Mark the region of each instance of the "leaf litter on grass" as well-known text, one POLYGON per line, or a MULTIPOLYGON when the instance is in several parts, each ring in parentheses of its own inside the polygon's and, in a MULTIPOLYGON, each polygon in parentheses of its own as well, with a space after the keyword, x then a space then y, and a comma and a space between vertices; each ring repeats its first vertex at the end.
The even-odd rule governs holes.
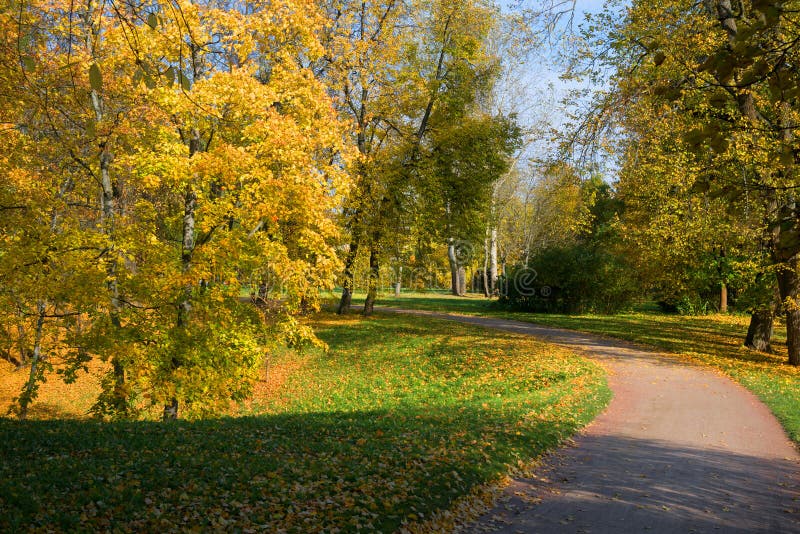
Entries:
POLYGON ((254 398, 251 416, 175 423, 100 423, 92 421, 0 421, 0 530, 92 530, 113 528, 119 532, 203 529, 303 532, 389 532, 443 527, 476 512, 490 485, 501 483, 511 470, 521 469, 592 419, 610 398, 601 368, 568 351, 521 336, 423 318, 408 317, 344 318, 323 314, 318 323, 319 334, 331 350, 276 354, 271 364, 281 377, 254 398))

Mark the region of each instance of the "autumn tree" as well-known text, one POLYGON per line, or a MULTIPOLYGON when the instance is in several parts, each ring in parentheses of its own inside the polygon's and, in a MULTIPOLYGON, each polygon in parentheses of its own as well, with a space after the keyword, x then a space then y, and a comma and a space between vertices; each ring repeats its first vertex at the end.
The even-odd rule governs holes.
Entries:
MULTIPOLYGON (((797 159, 794 131, 797 119, 796 83, 798 58, 796 7, 795 2, 710 0, 702 2, 672 1, 655 3, 635 2, 611 33, 610 64, 616 67, 615 90, 605 108, 646 113, 667 126, 661 133, 674 141, 674 152, 692 168, 692 193, 697 197, 724 199, 742 223, 755 229, 753 252, 763 244, 771 269, 777 280, 786 320, 790 364, 800 364, 800 312, 796 302, 800 289, 798 262, 800 244, 795 198, 797 159)), ((765 314, 753 314, 753 322, 766 318, 765 314)), ((767 290, 762 300, 771 301, 771 291, 767 290)))
MULTIPOLYGON (((327 16, 327 23, 320 37, 327 51, 310 65, 335 96, 334 102, 339 113, 349 126, 349 141, 358 154, 349 168, 355 185, 347 199, 341 221, 348 239, 347 250, 344 256, 344 271, 341 278, 343 290, 338 309, 339 313, 346 313, 350 307, 355 281, 355 266, 360 253, 369 248, 368 241, 373 239, 374 229, 387 224, 386 215, 378 205, 384 197, 383 208, 390 209, 387 191, 396 188, 382 166, 392 159, 391 152, 395 147, 399 133, 397 125, 403 120, 397 105, 397 95, 403 88, 398 79, 404 65, 402 53, 411 36, 409 17, 414 5, 399 1, 379 2, 333 2, 321 1, 320 5, 327 16)), ((375 254, 370 253, 371 261, 375 261, 377 248, 375 254)))
MULTIPOLYGON (((7 186, 4 191, 16 208, 3 214, 7 241, 4 251, 4 296, 12 301, 7 309, 18 310, 5 323, 16 326, 22 364, 27 350, 31 353, 30 378, 20 398, 20 413, 23 417, 38 385, 57 360, 63 364, 59 370, 68 378, 87 360, 87 349, 80 337, 96 311, 118 309, 115 303, 117 252, 113 246, 119 189, 113 189, 110 167, 114 149, 135 127, 121 116, 134 107, 133 95, 121 96, 120 87, 131 81, 123 76, 104 85, 96 62, 109 56, 105 42, 112 48, 123 40, 117 24, 106 25, 103 5, 90 3, 73 12, 74 20, 66 21, 58 7, 33 2, 3 15, 2 26, 9 29, 2 44, 6 52, 2 80, 18 92, 14 108, 3 109, 3 122, 8 125, 2 138, 14 155, 6 161, 7 186)), ((123 53, 108 60, 111 66, 133 59, 123 53)), ((114 360, 118 378, 121 374, 118 362, 114 360)))
POLYGON ((19 156, 3 162, 5 173, 19 178, 3 189, 3 201, 20 208, 1 212, 8 246, 3 248, 3 294, 35 303, 33 323, 34 333, 50 319, 63 319, 67 333, 45 339, 64 341, 50 353, 61 354, 81 325, 80 359, 92 354, 113 361, 112 373, 95 410, 106 416, 135 416, 133 409, 162 404, 164 418, 177 418, 179 405, 190 416, 227 409, 228 403, 246 396, 267 351, 277 342, 297 344, 314 338, 298 319, 299 309, 313 307, 320 288, 331 287, 338 264, 334 248, 337 229, 332 216, 348 186, 340 126, 324 87, 296 60, 300 55, 313 60, 324 52, 316 36, 324 18, 311 5, 295 2, 234 4, 175 2, 167 4, 112 6, 102 3, 70 8, 49 4, 31 5, 4 19, 4 27, 18 27, 33 34, 21 50, 20 35, 10 34, 3 46, 11 59, 4 66, 3 83, 20 83, 29 90, 17 109, 4 109, 2 142, 19 156), (259 308, 239 302, 243 289, 268 280, 282 291, 259 308), (48 279, 53 283, 36 285, 12 260, 48 279), (14 249, 25 242, 30 250, 27 260, 14 249), (29 221, 28 226, 12 228, 20 217, 29 221))
MULTIPOLYGON (((423 172, 432 168, 430 156, 436 138, 453 137, 444 130, 458 131, 460 121, 476 110, 475 99, 490 84, 498 61, 485 50, 486 35, 496 16, 493 8, 480 2, 466 0, 456 3, 339 3, 326 6, 333 23, 325 38, 336 52, 317 65, 318 72, 335 93, 339 109, 352 126, 351 139, 361 156, 352 169, 357 184, 348 199, 344 215, 344 224, 349 235, 339 313, 349 310, 356 260, 360 253, 369 263, 368 291, 364 312, 370 314, 375 301, 380 270, 404 233, 398 230, 414 224, 429 199, 424 197, 423 172)), ((439 189, 436 197, 442 206, 446 201, 439 189)), ((445 238, 453 242, 458 238, 453 235, 445 238)))
POLYGON ((519 128, 513 118, 479 116, 475 113, 458 119, 458 126, 434 131, 429 150, 425 157, 427 166, 420 174, 421 182, 418 192, 423 200, 422 212, 429 234, 435 239, 447 243, 451 280, 451 292, 455 295, 464 295, 465 289, 464 265, 479 253, 472 244, 481 242, 491 213, 491 202, 495 183, 508 172, 511 164, 511 157, 518 147, 520 136, 519 128))

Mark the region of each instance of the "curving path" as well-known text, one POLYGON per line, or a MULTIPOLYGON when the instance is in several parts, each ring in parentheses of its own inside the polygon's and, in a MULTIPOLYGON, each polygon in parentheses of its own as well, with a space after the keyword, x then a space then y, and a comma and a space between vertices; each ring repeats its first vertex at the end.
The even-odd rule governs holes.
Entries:
POLYGON ((510 320, 385 308, 381 311, 425 315, 529 335, 580 351, 605 366, 614 397, 606 411, 574 438, 573 444, 545 457, 533 479, 514 479, 495 508, 475 523, 462 529, 466 532, 541 533, 800 533, 800 455, 770 411, 751 393, 724 376, 708 370, 687 365, 667 355, 650 352, 623 341, 607 339, 593 335, 510 320))

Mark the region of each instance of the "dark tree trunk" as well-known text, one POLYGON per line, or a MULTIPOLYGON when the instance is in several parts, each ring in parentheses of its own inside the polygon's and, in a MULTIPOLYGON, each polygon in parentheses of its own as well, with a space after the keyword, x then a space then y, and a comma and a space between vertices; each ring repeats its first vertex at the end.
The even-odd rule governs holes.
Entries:
POLYGON ((455 244, 451 241, 448 246, 448 259, 451 275, 451 293, 456 296, 459 296, 460 283, 459 280, 459 268, 455 248, 455 244))
POLYGON ((377 296, 377 292, 379 272, 379 262, 377 252, 374 250, 370 250, 369 263, 369 273, 367 294, 362 314, 367 317, 372 314, 374 310, 374 306, 377 296))
POLYGON ((798 257, 794 256, 781 267, 777 274, 779 288, 781 299, 785 304, 784 309, 786 325, 788 356, 788 363, 792 365, 800 365, 800 303, 798 299, 800 295, 800 277, 798 273, 798 257))
POLYGON ((763 352, 772 352, 771 341, 774 329, 774 314, 772 310, 768 309, 763 309, 752 312, 751 319, 744 345, 751 349, 763 352))
POLYGON ((339 304, 336 312, 341 315, 350 311, 355 282, 355 272, 354 268, 358 252, 359 244, 355 240, 350 243, 350 248, 345 259, 345 265, 342 284, 343 289, 339 304))

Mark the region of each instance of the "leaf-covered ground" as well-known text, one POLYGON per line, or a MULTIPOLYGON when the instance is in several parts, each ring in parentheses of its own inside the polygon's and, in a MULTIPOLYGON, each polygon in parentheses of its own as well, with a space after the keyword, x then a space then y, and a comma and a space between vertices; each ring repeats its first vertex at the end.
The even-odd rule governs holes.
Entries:
POLYGON ((610 398, 601 368, 569 352, 524 337, 422 318, 389 316, 368 319, 322 316, 318 333, 330 346, 330 352, 313 351, 301 356, 288 353, 273 359, 247 417, 171 423, 101 423, 83 420, 0 421, 0 531, 31 530, 66 530, 165 531, 195 528, 202 530, 315 532, 394 531, 403 525, 426 520, 481 485, 497 480, 511 469, 522 467, 591 420, 610 398))
POLYGON ((740 314, 697 316, 685 316, 659 313, 652 311, 611 315, 578 315, 536 314, 502 311, 494 303, 483 298, 456 298, 439 294, 407 294, 398 299, 386 298, 381 300, 382 304, 414 309, 494 316, 583 331, 638 342, 685 356, 688 361, 709 365, 728 375, 760 397, 781 422, 792 440, 800 444, 800 368, 787 365, 784 325, 776 325, 773 346, 776 354, 766 354, 744 348, 743 343, 749 322, 749 316, 740 314))

